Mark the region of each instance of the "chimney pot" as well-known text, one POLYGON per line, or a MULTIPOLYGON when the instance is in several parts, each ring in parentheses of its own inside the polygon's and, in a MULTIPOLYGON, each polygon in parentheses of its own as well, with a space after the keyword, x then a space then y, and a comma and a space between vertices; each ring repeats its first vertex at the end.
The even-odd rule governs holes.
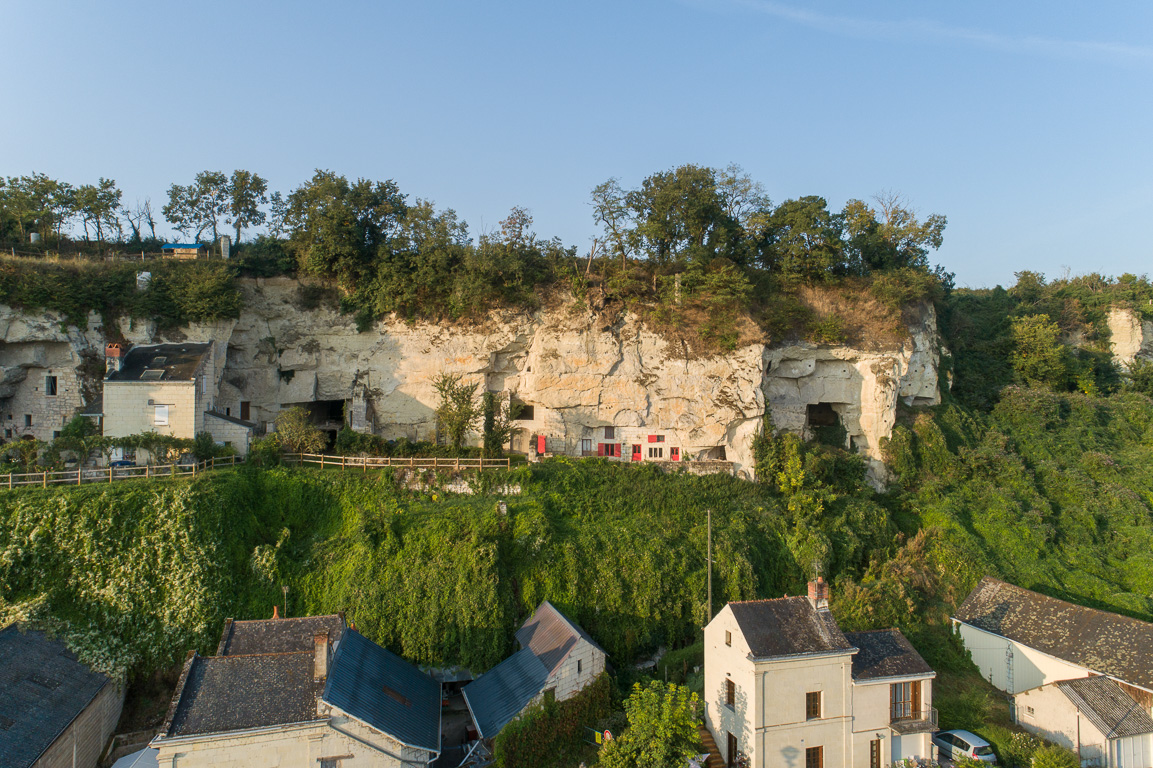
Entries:
POLYGON ((278 606, 274 604, 274 609, 272 617, 272 619, 278 619, 280 618, 279 613, 278 606))
POLYGON ((320 682, 326 679, 328 670, 329 642, 329 637, 327 633, 319 633, 314 636, 314 682, 320 682))
POLYGON ((824 581, 823 577, 818 576, 816 579, 808 583, 808 599, 815 609, 820 610, 828 610, 829 600, 829 591, 828 584, 824 581))

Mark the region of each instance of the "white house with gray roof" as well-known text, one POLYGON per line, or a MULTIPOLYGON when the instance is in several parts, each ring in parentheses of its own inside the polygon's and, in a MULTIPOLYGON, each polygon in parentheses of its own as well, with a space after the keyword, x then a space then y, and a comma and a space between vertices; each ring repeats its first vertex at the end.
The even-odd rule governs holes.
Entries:
POLYGON ((883 768, 902 758, 932 758, 931 734, 936 728, 936 713, 932 706, 932 682, 936 675, 897 629, 843 634, 828 608, 828 586, 820 579, 810 583, 808 596, 728 603, 705 627, 705 722, 726 764, 732 766, 743 752, 752 768, 839 768, 856 767, 883 768))
POLYGON ((1078 753, 1083 766, 1101 766, 1105 768, 1147 768, 1153 764, 1153 718, 1113 680, 1103 675, 1054 682, 1022 692, 1015 697, 1016 720, 1023 728, 1078 753))
POLYGON ((546 599, 515 634, 522 649, 463 688, 463 695, 481 739, 493 739, 501 729, 531 703, 549 697, 561 702, 574 696, 605 670, 606 653, 580 626, 573 622, 546 599))

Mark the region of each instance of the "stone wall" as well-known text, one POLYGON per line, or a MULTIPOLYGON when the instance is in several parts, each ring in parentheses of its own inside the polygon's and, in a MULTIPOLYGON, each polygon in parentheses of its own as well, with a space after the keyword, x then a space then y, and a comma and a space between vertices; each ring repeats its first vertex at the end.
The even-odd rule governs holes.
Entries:
MULTIPOLYGON (((285 278, 243 280, 244 310, 239 319, 189 326, 164 335, 148 322, 122 320, 118 332, 134 344, 215 341, 215 410, 239 414, 242 401, 250 403, 248 418, 266 429, 284 405, 330 400, 344 403, 346 423, 387 438, 436 439, 434 379, 442 372, 458 374, 483 389, 507 394, 535 408, 534 420, 517 423, 523 430, 512 446, 527 453, 531 436, 545 435, 550 451, 582 455, 582 440, 589 440, 593 454, 610 426, 624 454, 636 443, 648 461, 649 435, 664 436, 662 461, 677 447, 683 458, 728 460, 737 475, 752 476, 751 444, 767 405, 777 427, 806 433, 810 404, 834 409, 850 440, 880 471, 880 442, 891 433, 899 397, 916 405, 937 403, 938 342, 933 308, 923 306, 904 341, 882 350, 754 343, 723 354, 703 356, 654 332, 630 313, 611 322, 568 304, 531 313, 498 311, 482 326, 463 327, 385 320, 358 334, 353 318, 332 308, 300 309, 298 282, 285 278)), ((87 331, 61 330, 60 319, 49 313, 29 316, 0 307, 0 342, 65 343, 75 356, 86 350, 103 350, 104 334, 94 316, 87 331)), ((4 346, 0 351, 0 365, 10 368, 4 346)))

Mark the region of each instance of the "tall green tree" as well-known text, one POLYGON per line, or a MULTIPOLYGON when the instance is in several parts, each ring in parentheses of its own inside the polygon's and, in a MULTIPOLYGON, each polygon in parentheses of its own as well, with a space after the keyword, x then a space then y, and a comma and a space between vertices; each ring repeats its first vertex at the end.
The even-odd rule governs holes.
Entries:
POLYGON ((1029 315, 1012 320, 1011 333, 1014 345, 1012 363, 1018 380, 1031 386, 1038 386, 1060 391, 1065 389, 1068 382, 1069 370, 1065 352, 1060 340, 1060 329, 1047 315, 1029 315))
POLYGON ((922 220, 918 219, 917 214, 900 195, 886 191, 874 197, 876 209, 860 200, 850 200, 843 209, 842 216, 845 226, 846 249, 850 260, 863 272, 908 268, 929 271, 928 253, 941 247, 947 220, 943 215, 933 214, 922 220))
POLYGON ((594 188, 591 194, 594 221, 603 227, 606 242, 612 250, 614 256, 620 258, 622 268, 626 266, 627 259, 634 251, 636 233, 626 193, 621 187, 618 178, 612 178, 594 188))
POLYGON ((101 177, 97 185, 83 185, 76 189, 75 196, 76 210, 81 219, 86 243, 90 239, 90 226, 95 234, 98 243, 102 244, 109 235, 118 240, 122 233, 119 215, 122 192, 118 189, 114 180, 101 177))
POLYGON ((641 249, 649 260, 658 265, 679 261, 706 263, 716 256, 731 256, 738 234, 737 222, 727 213, 725 203, 718 190, 714 170, 694 165, 684 165, 667 172, 653 174, 644 180, 641 187, 628 193, 626 200, 636 222, 636 236, 641 249))
POLYGON ((807 196, 793 200, 787 200, 774 210, 767 224, 766 241, 762 265, 790 279, 818 282, 846 272, 841 234, 843 225, 841 217, 829 211, 825 199, 818 196, 807 196))
POLYGON ((351 185, 346 178, 329 171, 317 170, 313 178, 289 195, 286 220, 290 233, 290 245, 305 272, 336 278, 344 288, 352 290, 370 276, 381 248, 387 247, 392 236, 396 234, 407 209, 405 198, 394 181, 376 182, 361 178, 351 185))
POLYGON ((228 176, 221 171, 204 171, 197 174, 192 184, 185 186, 173 184, 168 191, 169 202, 162 208, 162 213, 178 232, 198 242, 206 230, 211 230, 213 243, 219 238, 219 221, 227 214, 230 197, 228 176))
POLYGON ((460 450, 468 433, 474 430, 482 414, 482 409, 476 398, 478 383, 464 383, 460 374, 441 373, 432 383, 439 397, 439 401, 436 411, 440 429, 444 430, 446 437, 455 449, 460 450))
POLYGON ((679 768, 700 751, 701 745, 697 722, 699 718, 699 699, 685 687, 653 680, 646 687, 637 682, 624 705, 629 727, 619 737, 603 745, 598 756, 601 768, 679 768))
POLYGON ((228 184, 227 222, 234 226, 236 243, 240 242, 242 228, 263 224, 266 219, 266 213, 259 207, 269 202, 266 180, 254 173, 244 170, 234 170, 228 184))

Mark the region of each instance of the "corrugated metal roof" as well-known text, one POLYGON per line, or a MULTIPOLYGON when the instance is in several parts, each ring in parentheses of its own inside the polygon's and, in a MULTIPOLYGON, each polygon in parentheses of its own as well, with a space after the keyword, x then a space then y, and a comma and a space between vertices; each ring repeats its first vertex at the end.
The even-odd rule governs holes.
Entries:
POLYGON ((930 675, 934 672, 898 629, 894 629, 844 633, 845 639, 859 650, 852 658, 852 677, 857 680, 919 675, 930 675))
POLYGON ((331 665, 322 699, 335 707, 410 746, 436 752, 440 750, 441 686, 429 676, 398 656, 368 640, 355 630, 346 629, 331 665))
POLYGON ((92 671, 78 660, 61 642, 51 639, 39 631, 21 631, 13 624, 0 631, 0 764, 7 768, 25 768, 32 765, 111 680, 106 676, 92 671))
POLYGON ((1153 624, 1113 613, 1077 605, 1041 594, 986 576, 957 610, 955 618, 967 624, 1018 642, 1053 656, 1153 691, 1153 624))
POLYGON ((1140 705, 1112 680, 1103 676, 1092 676, 1087 678, 1059 681, 1055 684, 1077 708, 1109 739, 1153 733, 1153 720, 1140 705))
POLYGON ((546 600, 540 604, 533 616, 528 619, 516 633, 516 638, 523 648, 530 648, 543 664, 550 674, 560 666, 579 639, 583 639, 603 653, 603 649, 578 625, 573 622, 546 600))
POLYGON ((803 654, 854 650, 852 646, 841 631, 829 611, 815 609, 807 597, 786 597, 768 600, 732 602, 728 604, 754 657, 765 658, 803 654))
POLYGON ((527 646, 461 689, 478 730, 483 738, 492 738, 528 704, 541 690, 550 672, 531 649, 527 646))

